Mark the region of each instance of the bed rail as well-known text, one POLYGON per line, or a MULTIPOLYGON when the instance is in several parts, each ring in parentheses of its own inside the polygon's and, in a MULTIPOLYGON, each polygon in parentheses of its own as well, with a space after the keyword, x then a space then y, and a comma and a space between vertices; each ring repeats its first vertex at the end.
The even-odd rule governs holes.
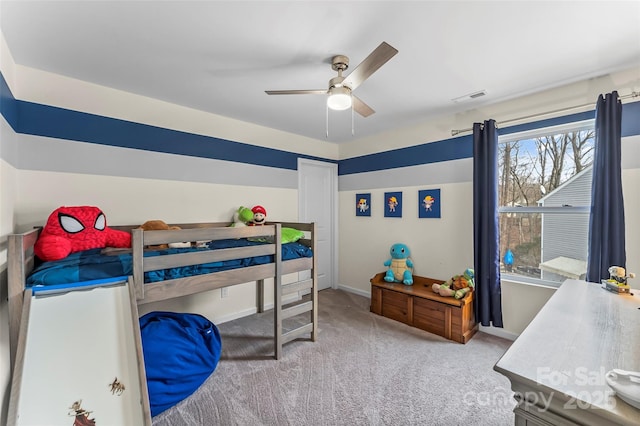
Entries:
POLYGON ((19 234, 12 234, 8 236, 8 306, 10 338, 10 365, 14 365, 16 357, 16 353, 23 306, 23 301, 26 277, 30 274, 34 267, 35 257, 33 253, 33 248, 42 228, 38 227, 26 232, 19 234))
MULTIPOLYGON (((239 228, 215 226, 210 227, 200 226, 177 230, 145 231, 141 229, 132 229, 133 279, 139 303, 148 303, 149 299, 145 293, 152 290, 154 294, 153 301, 163 300, 185 295, 184 290, 189 294, 206 290, 206 283, 212 281, 206 275, 148 284, 144 285, 144 273, 171 267, 176 267, 256 256, 277 254, 281 243, 280 224, 239 228), (145 247, 150 245, 228 239, 236 238, 271 238, 274 243, 255 246, 224 249, 219 250, 166 255, 154 257, 144 257, 145 247)), ((271 268, 247 268, 216 273, 216 277, 226 277, 225 281, 230 285, 235 281, 243 279, 243 274, 247 275, 247 282, 259 279, 254 277, 263 274, 275 276, 278 270, 270 271, 277 266, 272 264, 271 268)), ((212 284, 210 289, 219 288, 225 286, 212 284)))

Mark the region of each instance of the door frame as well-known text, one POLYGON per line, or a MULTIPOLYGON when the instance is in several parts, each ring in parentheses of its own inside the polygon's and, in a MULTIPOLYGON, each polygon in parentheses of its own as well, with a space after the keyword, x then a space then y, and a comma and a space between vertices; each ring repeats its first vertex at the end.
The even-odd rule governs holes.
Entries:
POLYGON ((304 169, 306 165, 317 167, 322 167, 328 169, 332 172, 330 184, 332 197, 329 201, 331 205, 330 224, 331 247, 330 272, 332 276, 330 277, 331 287, 329 288, 338 289, 337 279, 338 275, 338 259, 337 255, 338 251, 338 167, 337 163, 333 163, 301 158, 298 158, 298 213, 299 221, 308 223, 309 219, 303 215, 305 204, 307 200, 307 194, 303 193, 302 188, 302 183, 304 175, 304 169))

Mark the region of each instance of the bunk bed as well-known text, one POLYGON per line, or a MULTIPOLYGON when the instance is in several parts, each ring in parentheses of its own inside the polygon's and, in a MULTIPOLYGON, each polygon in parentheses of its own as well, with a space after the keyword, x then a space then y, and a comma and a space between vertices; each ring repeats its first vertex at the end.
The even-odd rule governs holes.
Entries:
POLYGON ((283 344, 307 336, 315 342, 318 331, 317 317, 318 313, 317 272, 315 253, 316 228, 314 223, 302 223, 286 222, 237 228, 225 223, 210 223, 176 224, 180 230, 143 231, 139 226, 116 226, 112 228, 131 232, 131 249, 101 249, 99 255, 108 262, 123 265, 122 274, 77 282, 77 274, 66 283, 33 281, 32 277, 36 275, 41 267, 32 252, 41 228, 36 228, 25 233, 8 235, 8 300, 11 362, 13 367, 13 376, 9 414, 17 417, 20 380, 22 375, 31 300, 35 293, 44 298, 59 293, 66 294, 111 286, 121 286, 123 294, 129 294, 129 308, 119 309, 132 329, 126 332, 132 335, 137 357, 137 365, 144 423, 150 422, 139 327, 137 306, 144 304, 161 301, 249 282, 256 282, 256 311, 265 311, 265 279, 273 279, 274 358, 281 359, 283 344), (283 320, 301 315, 309 312, 308 323, 283 333, 283 320), (149 246, 185 242, 199 242, 199 248, 156 250, 150 250, 149 246), (297 242, 282 243, 283 229, 296 229, 304 234, 297 242), (283 285, 282 276, 305 271, 308 278, 283 285), (295 293, 309 295, 283 307, 283 296, 295 293))

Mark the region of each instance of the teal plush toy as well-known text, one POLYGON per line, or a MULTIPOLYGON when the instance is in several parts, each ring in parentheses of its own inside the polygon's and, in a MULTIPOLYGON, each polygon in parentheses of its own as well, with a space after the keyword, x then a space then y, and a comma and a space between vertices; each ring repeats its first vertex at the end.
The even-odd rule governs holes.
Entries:
POLYGON ((405 244, 397 243, 392 245, 390 249, 391 259, 384 262, 385 266, 389 267, 385 275, 384 280, 388 282, 401 282, 406 285, 413 285, 413 278, 412 273, 414 265, 410 258, 410 252, 408 247, 405 244))

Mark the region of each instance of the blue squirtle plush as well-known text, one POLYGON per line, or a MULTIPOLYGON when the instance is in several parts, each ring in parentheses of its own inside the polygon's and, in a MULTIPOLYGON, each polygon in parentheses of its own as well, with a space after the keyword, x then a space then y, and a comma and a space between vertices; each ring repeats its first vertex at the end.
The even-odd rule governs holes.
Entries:
POLYGON ((391 259, 384 262, 385 266, 389 267, 385 275, 384 280, 388 282, 401 282, 406 285, 412 285, 413 283, 412 269, 414 265, 410 258, 410 252, 408 247, 405 244, 397 243, 392 245, 390 249, 391 259))

